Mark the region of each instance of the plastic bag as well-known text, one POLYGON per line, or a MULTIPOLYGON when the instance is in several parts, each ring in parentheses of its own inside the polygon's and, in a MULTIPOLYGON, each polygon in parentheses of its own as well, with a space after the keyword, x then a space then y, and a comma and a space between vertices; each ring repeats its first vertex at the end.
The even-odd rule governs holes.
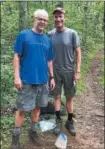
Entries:
POLYGON ((66 149, 67 145, 67 135, 65 133, 61 132, 58 137, 55 143, 55 146, 59 149, 66 149))
POLYGON ((39 122, 39 125, 42 132, 43 132, 54 129, 56 127, 56 123, 55 119, 52 119, 48 120, 44 120, 39 122))

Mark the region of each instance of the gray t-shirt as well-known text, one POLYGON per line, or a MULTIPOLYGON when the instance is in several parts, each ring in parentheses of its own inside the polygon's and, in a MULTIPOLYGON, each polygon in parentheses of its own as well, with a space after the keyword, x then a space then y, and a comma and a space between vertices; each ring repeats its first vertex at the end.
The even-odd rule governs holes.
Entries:
POLYGON ((77 32, 75 30, 67 28, 66 26, 63 32, 57 32, 56 29, 51 30, 48 34, 50 37, 53 43, 54 49, 54 55, 55 53, 54 60, 54 67, 56 70, 63 71, 72 71, 70 72, 74 71, 74 51, 76 47, 80 46, 80 42, 77 32))

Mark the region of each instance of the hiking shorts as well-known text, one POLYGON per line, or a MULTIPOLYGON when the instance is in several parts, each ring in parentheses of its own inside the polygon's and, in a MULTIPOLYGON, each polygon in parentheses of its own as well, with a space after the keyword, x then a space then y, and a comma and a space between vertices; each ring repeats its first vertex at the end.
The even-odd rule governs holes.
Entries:
POLYGON ((22 89, 19 89, 17 94, 16 105, 18 110, 28 111, 33 110, 36 106, 41 107, 45 107, 49 104, 48 103, 49 89, 48 84, 34 85, 30 85, 24 84, 22 89))
POLYGON ((75 96, 76 90, 76 88, 74 78, 74 72, 69 72, 59 71, 55 70, 54 72, 55 80, 56 85, 54 91, 53 90, 52 95, 56 97, 57 95, 61 95, 62 89, 63 86, 65 97, 66 95, 66 99, 68 97, 72 97, 75 96))

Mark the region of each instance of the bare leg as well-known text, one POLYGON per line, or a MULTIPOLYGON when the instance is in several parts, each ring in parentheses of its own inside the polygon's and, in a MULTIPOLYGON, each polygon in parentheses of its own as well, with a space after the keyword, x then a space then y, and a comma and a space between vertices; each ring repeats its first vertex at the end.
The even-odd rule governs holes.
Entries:
POLYGON ((24 121, 24 111, 18 111, 20 110, 16 111, 15 118, 15 127, 21 127, 24 121))
POLYGON ((31 116, 32 122, 36 122, 34 123, 38 122, 40 114, 40 109, 41 108, 37 107, 36 108, 32 110, 31 116))
POLYGON ((66 101, 66 108, 68 113, 73 113, 73 99, 72 101, 73 97, 68 97, 66 101))
POLYGON ((55 97, 54 102, 55 111, 60 111, 61 107, 61 96, 59 95, 55 97))

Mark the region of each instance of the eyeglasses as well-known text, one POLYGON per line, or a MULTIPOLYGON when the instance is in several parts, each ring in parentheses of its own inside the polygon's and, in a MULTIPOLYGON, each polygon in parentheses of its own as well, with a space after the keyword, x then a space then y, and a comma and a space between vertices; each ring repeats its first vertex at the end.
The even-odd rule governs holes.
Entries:
POLYGON ((41 22, 44 21, 45 23, 49 21, 47 20, 42 18, 36 17, 37 20, 41 22))

